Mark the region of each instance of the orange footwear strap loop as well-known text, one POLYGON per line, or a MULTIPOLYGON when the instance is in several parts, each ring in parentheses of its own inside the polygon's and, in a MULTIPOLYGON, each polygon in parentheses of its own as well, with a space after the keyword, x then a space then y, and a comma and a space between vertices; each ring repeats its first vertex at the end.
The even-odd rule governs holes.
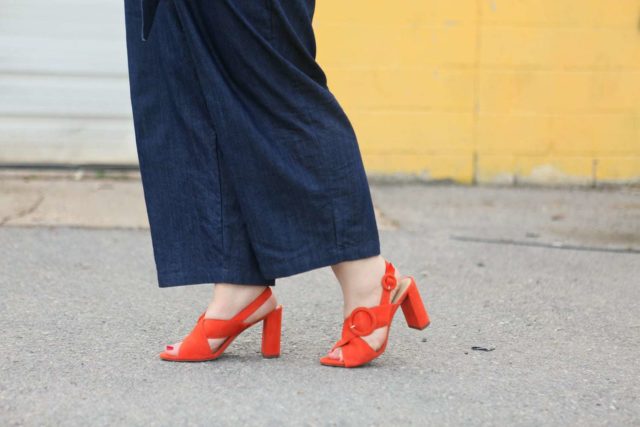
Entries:
POLYGON ((374 312, 370 309, 366 307, 359 307, 354 309, 350 315, 346 320, 348 324, 351 333, 358 336, 366 336, 371 334, 375 330, 377 322, 377 318, 374 312))
POLYGON ((381 298, 381 305, 385 305, 390 303, 390 297, 391 293, 397 286, 397 280, 395 276, 395 268, 392 263, 385 260, 386 267, 385 272, 381 280, 381 284, 383 291, 381 298))
POLYGON ((333 349, 343 346, 351 341, 355 338, 369 335, 378 328, 388 326, 391 318, 391 305, 387 304, 373 307, 356 307, 344 321, 341 339, 334 345, 333 349))

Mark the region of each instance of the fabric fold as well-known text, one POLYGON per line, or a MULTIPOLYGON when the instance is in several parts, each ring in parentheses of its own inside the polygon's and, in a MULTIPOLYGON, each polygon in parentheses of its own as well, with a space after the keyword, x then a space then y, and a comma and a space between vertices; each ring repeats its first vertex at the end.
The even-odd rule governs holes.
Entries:
POLYGON ((158 6, 160 0, 141 0, 142 20, 142 41, 147 41, 152 27, 158 6))

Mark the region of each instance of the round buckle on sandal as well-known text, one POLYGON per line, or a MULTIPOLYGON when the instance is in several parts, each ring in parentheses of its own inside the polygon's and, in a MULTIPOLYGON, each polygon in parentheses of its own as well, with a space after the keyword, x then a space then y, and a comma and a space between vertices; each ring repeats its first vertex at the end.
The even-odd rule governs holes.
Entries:
POLYGON ((396 288, 397 284, 397 280, 394 274, 385 274, 382 279, 382 284, 383 288, 389 291, 391 291, 396 288))
POLYGON ((358 336, 365 336, 369 335, 374 331, 376 324, 376 317, 374 313, 368 308, 364 307, 359 307, 354 309, 349 318, 349 327, 352 332, 353 333, 358 336))

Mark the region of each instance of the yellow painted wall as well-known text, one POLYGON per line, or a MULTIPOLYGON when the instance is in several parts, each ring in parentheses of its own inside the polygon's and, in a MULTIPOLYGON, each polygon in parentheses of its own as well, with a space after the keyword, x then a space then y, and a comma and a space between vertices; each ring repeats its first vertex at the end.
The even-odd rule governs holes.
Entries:
POLYGON ((315 20, 319 61, 327 73, 329 85, 354 123, 368 173, 411 173, 434 179, 452 178, 461 182, 576 182, 606 181, 619 182, 640 181, 640 0, 400 0, 395 2, 370 0, 317 0, 315 20))

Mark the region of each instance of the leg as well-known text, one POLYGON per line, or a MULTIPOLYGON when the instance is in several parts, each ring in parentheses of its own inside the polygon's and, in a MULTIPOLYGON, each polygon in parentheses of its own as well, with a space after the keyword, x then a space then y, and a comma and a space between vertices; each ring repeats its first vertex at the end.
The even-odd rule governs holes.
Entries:
MULTIPOLYGON (((198 82, 198 77, 187 48, 172 2, 160 2, 153 33, 147 42, 140 41, 140 1, 127 0, 125 4, 131 93, 137 145, 160 287, 216 282, 215 294, 206 311, 205 318, 230 319, 263 292, 266 286, 274 284, 274 279, 266 279, 260 271, 247 233, 245 221, 239 209, 237 197, 230 184, 228 172, 219 153, 217 133, 198 82)), ((251 321, 263 316, 277 306, 273 296, 246 320, 251 321)), ((177 355, 181 343, 166 347, 168 353, 177 355)), ((208 340, 213 351, 225 338, 208 340)))

